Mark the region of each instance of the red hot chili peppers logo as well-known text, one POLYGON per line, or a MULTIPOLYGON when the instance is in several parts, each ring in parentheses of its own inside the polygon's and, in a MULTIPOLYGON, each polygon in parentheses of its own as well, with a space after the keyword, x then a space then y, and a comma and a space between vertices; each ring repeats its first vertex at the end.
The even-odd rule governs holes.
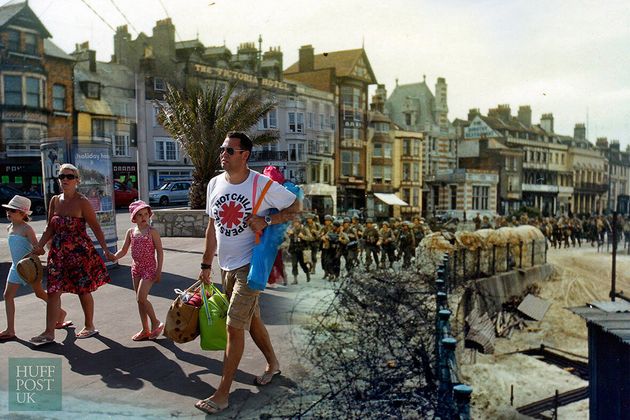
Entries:
POLYGON ((244 220, 251 214, 252 210, 251 201, 245 195, 233 193, 228 193, 217 198, 213 206, 213 217, 217 224, 221 233, 226 236, 237 236, 247 228, 247 225, 244 220))

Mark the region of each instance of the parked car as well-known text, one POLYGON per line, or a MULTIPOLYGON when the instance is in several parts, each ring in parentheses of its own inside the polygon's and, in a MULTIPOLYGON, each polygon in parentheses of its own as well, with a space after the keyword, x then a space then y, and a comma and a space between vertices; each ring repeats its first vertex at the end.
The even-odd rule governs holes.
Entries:
POLYGON ((129 204, 138 199, 138 190, 132 187, 129 187, 125 184, 115 180, 114 183, 114 197, 115 207, 124 207, 129 206, 129 204))
POLYGON ((43 197, 35 195, 29 195, 15 188, 11 187, 7 185, 0 184, 0 204, 6 204, 10 201, 13 196, 18 195, 27 196, 31 201, 31 211, 36 215, 42 215, 46 213, 45 202, 43 197))
POLYGON ((184 181, 169 181, 165 183, 158 189, 149 192, 149 204, 157 204, 164 206, 173 203, 188 203, 189 199, 189 192, 191 185, 191 181, 188 180, 184 181))
POLYGON ((454 210, 442 210, 437 212, 435 217, 436 221, 440 223, 444 223, 451 220, 455 222, 459 222, 460 219, 463 218, 463 213, 462 211, 454 210))

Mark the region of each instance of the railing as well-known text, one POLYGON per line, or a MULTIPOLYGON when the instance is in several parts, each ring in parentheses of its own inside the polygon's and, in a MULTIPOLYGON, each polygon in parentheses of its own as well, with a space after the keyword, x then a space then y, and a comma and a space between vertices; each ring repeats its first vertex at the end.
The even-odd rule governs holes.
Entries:
POLYGON ((608 185, 604 184, 590 183, 576 183, 574 188, 574 192, 587 192, 602 193, 608 191, 608 185))
POLYGON ((438 267, 436 285, 436 337, 435 346, 437 365, 437 376, 439 381, 437 414, 439 418, 450 419, 470 420, 470 401, 472 388, 460 382, 458 376, 457 360, 455 355, 457 342, 451 335, 451 328, 449 319, 452 313, 448 307, 448 287, 446 282, 449 277, 450 265, 450 258, 448 254, 444 256, 442 264, 438 267))

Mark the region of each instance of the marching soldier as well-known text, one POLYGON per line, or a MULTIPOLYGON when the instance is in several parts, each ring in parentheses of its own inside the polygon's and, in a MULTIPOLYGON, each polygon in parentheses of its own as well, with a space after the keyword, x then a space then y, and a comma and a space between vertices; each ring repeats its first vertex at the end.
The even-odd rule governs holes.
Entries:
POLYGON ((357 259, 357 267, 361 260, 364 247, 364 241, 363 236, 364 226, 359 222, 359 217, 355 215, 352 218, 352 222, 351 226, 354 228, 357 233, 358 238, 357 259))
POLYGON ((297 278, 298 272, 298 263, 305 273, 307 282, 310 282, 310 269, 304 261, 304 250, 308 248, 310 243, 312 240, 312 236, 309 230, 296 218, 293 222, 292 226, 286 231, 290 242, 289 247, 289 251, 291 255, 293 280, 293 284, 298 284, 297 278))
POLYGON ((359 243, 359 233, 356 227, 351 223, 349 218, 345 218, 342 227, 342 231, 348 236, 348 241, 345 246, 344 252, 345 266, 347 273, 350 274, 352 270, 357 264, 358 253, 359 243))
POLYGON ((306 219, 306 227, 312 235, 312 239, 308 245, 311 251, 311 265, 310 270, 311 274, 314 274, 317 261, 317 253, 319 249, 320 245, 319 234, 321 227, 315 220, 315 216, 311 213, 307 213, 305 217, 306 219))
POLYGON ((412 229, 414 234, 416 245, 417 245, 421 242, 425 235, 424 230, 423 223, 421 218, 416 216, 415 218, 414 216, 414 221, 412 229))
POLYGON ((331 230, 323 236, 323 243, 327 244, 329 251, 329 265, 327 265, 328 270, 328 279, 335 281, 340 275, 340 267, 342 252, 342 250, 348 242, 348 236, 343 232, 340 221, 337 220, 333 222, 333 229, 331 230))
POLYGON ((481 229, 481 225, 482 221, 478 212, 473 219, 473 221, 475 226, 475 230, 477 230, 481 229))
POLYGON ((364 243, 366 256, 365 259, 365 265, 368 272, 372 263, 372 258, 374 258, 374 262, 377 269, 379 262, 379 246, 378 244, 380 237, 378 229, 374 226, 373 221, 370 217, 366 221, 366 227, 363 233, 364 243))
POLYGON ((398 255, 402 256, 403 262, 403 266, 405 267, 409 266, 411 262, 411 258, 415 255, 415 250, 416 244, 414 234, 410 228, 411 222, 403 222, 401 225, 401 229, 398 238, 398 244, 399 250, 398 255))
POLYGON ((333 231, 333 217, 330 215, 324 215, 324 224, 321 228, 318 235, 320 242, 320 246, 322 251, 321 256, 321 265, 324 272, 324 279, 332 277, 332 273, 331 268, 332 260, 331 256, 332 252, 329 241, 325 240, 329 232, 333 231))
POLYGON ((388 222, 384 221, 382 224, 382 227, 379 232, 380 240, 379 246, 380 245, 382 250, 381 255, 381 267, 384 268, 386 267, 386 259, 389 259, 389 268, 393 267, 393 264, 395 260, 395 242, 396 238, 394 232, 390 228, 388 222))

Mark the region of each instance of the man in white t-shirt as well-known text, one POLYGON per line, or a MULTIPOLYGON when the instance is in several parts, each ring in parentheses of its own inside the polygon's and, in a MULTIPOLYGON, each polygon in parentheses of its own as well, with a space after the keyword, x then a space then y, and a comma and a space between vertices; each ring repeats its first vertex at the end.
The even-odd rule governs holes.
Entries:
POLYGON ((245 133, 233 132, 228 134, 220 149, 221 166, 226 171, 210 180, 208 185, 206 211, 210 217, 205 236, 205 250, 202 261, 200 277, 206 284, 210 284, 210 274, 213 257, 217 251, 224 290, 230 300, 227 321, 227 335, 228 339, 221 382, 214 395, 196 403, 195 407, 209 414, 221 412, 228 407, 230 387, 244 351, 244 331, 249 330, 251 337, 265 356, 266 366, 264 373, 256 378, 256 385, 267 385, 280 371, 280 366, 261 316, 258 301, 260 291, 248 288, 247 277, 256 235, 269 225, 290 221, 299 210, 299 202, 294 195, 281 185, 273 181, 263 198, 255 216, 252 211, 269 179, 249 169, 247 164, 252 148, 252 141, 245 133), (267 215, 272 208, 279 209, 278 213, 267 215))

